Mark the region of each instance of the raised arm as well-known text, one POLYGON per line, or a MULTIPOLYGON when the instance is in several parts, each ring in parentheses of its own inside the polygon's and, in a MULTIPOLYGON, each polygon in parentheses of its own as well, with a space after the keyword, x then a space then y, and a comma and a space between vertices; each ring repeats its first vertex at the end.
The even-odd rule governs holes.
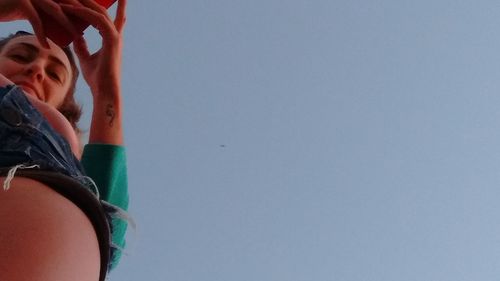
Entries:
POLYGON ((119 145, 123 145, 122 110, 121 84, 122 33, 125 22, 125 14, 126 0, 118 0, 118 5, 116 17, 113 21, 105 9, 91 0, 81 0, 82 6, 60 4, 66 13, 75 15, 88 22, 97 29, 102 37, 102 45, 100 49, 92 55, 89 51, 84 37, 78 37, 74 42, 74 49, 79 59, 83 76, 89 86, 93 96, 93 111, 89 139, 89 143, 99 143, 119 145))

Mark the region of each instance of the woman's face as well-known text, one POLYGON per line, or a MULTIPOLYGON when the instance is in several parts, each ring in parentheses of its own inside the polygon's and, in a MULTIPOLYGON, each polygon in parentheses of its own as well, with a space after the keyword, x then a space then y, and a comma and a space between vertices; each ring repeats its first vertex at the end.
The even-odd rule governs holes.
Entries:
POLYGON ((11 39, 0 51, 0 73, 15 84, 21 87, 26 93, 35 97, 41 101, 57 108, 61 105, 70 88, 72 75, 71 65, 64 51, 58 46, 49 40, 50 49, 43 48, 38 41, 35 36, 27 35, 29 36, 22 36, 11 39))

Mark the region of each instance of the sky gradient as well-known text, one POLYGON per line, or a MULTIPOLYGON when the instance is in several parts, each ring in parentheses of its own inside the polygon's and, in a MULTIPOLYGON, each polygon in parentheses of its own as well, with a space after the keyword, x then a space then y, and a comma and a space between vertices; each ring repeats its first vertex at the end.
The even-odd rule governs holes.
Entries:
MULTIPOLYGON (((284 1, 270 0, 240 1, 129 1, 124 53, 123 74, 124 115, 131 201, 130 210, 138 229, 129 233, 127 253, 109 280, 230 281, 268 281, 451 280, 499 280, 500 268, 500 5, 493 1, 284 1)), ((81 127, 88 126, 91 105, 87 89, 81 80, 77 89, 86 113, 81 127)), ((2 35, 19 28, 23 23, 1 24, 2 35)), ((87 33, 92 46, 99 46, 95 31, 87 33)))

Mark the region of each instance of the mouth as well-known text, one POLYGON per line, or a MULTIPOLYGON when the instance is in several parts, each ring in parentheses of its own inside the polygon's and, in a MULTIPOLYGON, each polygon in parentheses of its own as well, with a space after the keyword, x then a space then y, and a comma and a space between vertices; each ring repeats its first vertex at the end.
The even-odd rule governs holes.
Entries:
POLYGON ((20 83, 15 83, 20 87, 21 87, 23 91, 29 95, 30 95, 37 98, 38 100, 43 101, 43 100, 40 95, 36 89, 32 84, 24 82, 18 82, 20 83))

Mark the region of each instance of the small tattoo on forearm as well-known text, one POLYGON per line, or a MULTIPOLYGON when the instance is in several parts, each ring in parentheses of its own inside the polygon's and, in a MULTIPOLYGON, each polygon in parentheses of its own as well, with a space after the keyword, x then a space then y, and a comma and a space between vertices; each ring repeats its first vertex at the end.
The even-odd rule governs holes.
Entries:
POLYGON ((114 108, 112 104, 108 104, 106 108, 106 114, 109 118, 109 125, 110 127, 113 126, 113 122, 115 118, 115 112, 114 108))

